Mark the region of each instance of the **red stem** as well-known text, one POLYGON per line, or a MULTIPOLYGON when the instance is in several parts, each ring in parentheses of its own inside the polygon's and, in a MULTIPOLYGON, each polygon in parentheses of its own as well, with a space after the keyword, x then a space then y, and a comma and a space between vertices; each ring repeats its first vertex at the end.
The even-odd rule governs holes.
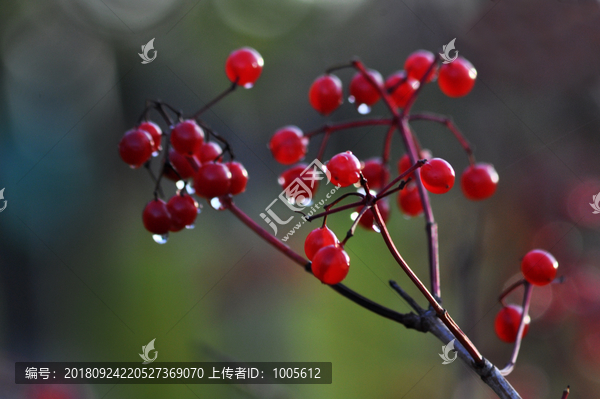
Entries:
POLYGON ((451 118, 443 116, 432 114, 426 113, 428 114, 417 114, 409 116, 409 121, 417 121, 422 120, 436 122, 442 124, 448 128, 453 134, 463 148, 467 155, 469 159, 470 164, 473 165, 475 161, 472 149, 470 144, 454 123, 451 118))
MULTIPOLYGON (((244 212, 234 204, 230 197, 220 197, 221 203, 234 215, 260 237, 272 245, 289 258, 301 266, 305 268, 306 271, 311 272, 309 261, 294 251, 260 226, 244 212)), ((357 293, 341 283, 334 285, 329 285, 332 289, 360 306, 381 316, 400 323, 405 324, 410 315, 404 315, 377 303, 357 293)))
POLYGON ((382 163, 387 167, 388 165, 390 156, 392 139, 394 131, 396 130, 396 126, 394 125, 389 128, 389 129, 386 135, 384 146, 384 149, 382 157, 382 163))
POLYGON ((476 364, 481 365, 485 363, 485 360, 474 345, 441 305, 437 301, 404 260, 395 246, 387 229, 387 227, 377 207, 372 207, 371 210, 377 223, 381 229, 381 234, 388 248, 395 259, 410 279, 417 287, 425 297, 440 319, 469 353, 476 364))
POLYGON ((563 392, 562 397, 561 395, 561 399, 567 399, 570 393, 570 386, 567 386, 563 392))
POLYGON ((377 118, 372 119, 360 120, 354 121, 344 122, 336 124, 328 124, 321 127, 312 131, 305 133, 304 136, 309 138, 315 135, 323 133, 330 133, 336 131, 367 126, 387 125, 391 125, 394 123, 393 119, 377 118))
POLYGON ((503 376, 507 376, 513 371, 519 352, 522 340, 523 333, 526 325, 525 322, 526 318, 530 316, 528 314, 530 305, 533 286, 528 282, 524 282, 525 289, 523 303, 523 311, 520 322, 515 343, 511 357, 509 362, 500 372, 503 376))
MULTIPOLYGON (((367 72, 363 64, 359 61, 354 62, 355 68, 360 71, 367 80, 377 89, 393 116, 393 120, 398 127, 402 136, 404 144, 407 150, 411 163, 415 164, 419 158, 419 153, 411 134, 408 124, 409 111, 423 85, 425 78, 435 66, 440 56, 436 56, 436 60, 430 67, 421 80, 419 88, 413 94, 407 103, 401 114, 395 109, 393 101, 389 95, 367 72)), ((435 222, 428 195, 420 179, 420 170, 415 170, 415 179, 419 192, 425 217, 428 242, 431 286, 432 293, 437 300, 441 300, 441 294, 439 276, 439 260, 438 237, 437 225, 435 222)))
POLYGON ((499 300, 503 306, 507 306, 504 301, 505 297, 512 292, 517 288, 525 283, 526 281, 525 279, 521 279, 508 287, 500 294, 499 299, 499 300))
POLYGON ((261 227, 251 218, 233 203, 230 197, 221 197, 220 199, 223 205, 237 217, 241 221, 258 235, 285 255, 303 267, 307 267, 309 261, 295 252, 288 246, 282 242, 270 233, 261 227))

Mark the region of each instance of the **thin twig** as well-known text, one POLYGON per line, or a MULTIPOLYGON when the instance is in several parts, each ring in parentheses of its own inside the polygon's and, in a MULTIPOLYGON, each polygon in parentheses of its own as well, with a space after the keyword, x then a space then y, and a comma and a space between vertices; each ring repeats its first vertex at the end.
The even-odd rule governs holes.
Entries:
POLYGON ((529 306, 530 308, 532 290, 533 286, 528 282, 524 282, 525 289, 523 301, 522 313, 518 331, 512 354, 509 362, 504 368, 500 370, 500 373, 505 376, 509 375, 513 371, 519 352, 522 340, 526 325, 525 321, 529 316, 529 306))
POLYGON ((425 309, 424 309, 405 291, 393 280, 390 280, 389 283, 392 288, 420 315, 424 314, 425 313, 425 309))
POLYGON ((237 86, 238 88, 237 79, 236 82, 234 82, 224 91, 204 106, 194 114, 190 117, 197 120, 200 115, 209 109, 229 94, 236 90, 237 86))
POLYGON ((465 137, 460 131, 451 118, 434 114, 427 113, 423 114, 415 114, 409 116, 409 121, 429 121, 436 122, 442 124, 448 128, 453 134, 460 144, 466 153, 469 159, 471 165, 475 164, 475 160, 471 145, 465 137))

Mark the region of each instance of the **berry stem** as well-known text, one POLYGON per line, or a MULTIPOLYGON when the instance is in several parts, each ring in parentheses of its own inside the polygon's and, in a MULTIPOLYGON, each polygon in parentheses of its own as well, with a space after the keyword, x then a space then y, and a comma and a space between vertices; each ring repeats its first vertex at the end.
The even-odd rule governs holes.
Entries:
POLYGON ((345 63, 347 64, 342 64, 331 67, 325 70, 326 75, 327 74, 330 74, 335 71, 344 69, 348 69, 353 67, 353 63, 345 63))
POLYGON ((567 399, 570 393, 570 386, 567 386, 563 392, 563 393, 561 397, 561 399, 567 399))
MULTIPOLYGON (((158 179, 157 178, 152 171, 150 165, 150 161, 149 161, 145 163, 144 166, 148 172, 152 180, 156 185, 158 181, 158 179)), ((164 194, 161 187, 159 185, 158 187, 158 196, 159 194, 161 198, 165 198, 164 194)), ((155 192, 155 198, 156 196, 156 190, 155 192)))
POLYGON ((504 301, 505 297, 512 292, 517 288, 525 283, 527 281, 524 279, 520 279, 520 280, 514 283, 508 287, 500 294, 499 299, 502 305, 506 307, 507 305, 504 301))
POLYGON ((388 130, 386 136, 384 144, 384 148, 382 156, 382 162, 385 167, 387 167, 389 163, 390 156, 391 150, 391 146, 393 134, 398 126, 392 125, 388 130))
POLYGON ((331 132, 327 131, 325 134, 320 145, 320 146, 316 159, 320 161, 321 161, 325 151, 331 132))
POLYGON ((344 210, 351 209, 357 206, 365 204, 364 195, 357 192, 351 192, 344 194, 331 203, 324 207, 325 211, 318 214, 306 217, 304 218, 309 222, 320 217, 324 217, 324 225, 326 224, 326 220, 328 215, 339 212, 344 210), (333 206, 349 196, 357 196, 361 198, 361 200, 353 203, 342 206, 333 210, 330 210, 333 206))
POLYGON ((340 245, 343 249, 344 246, 350 238, 354 236, 355 231, 360 219, 370 208, 370 206, 366 205, 364 205, 353 222, 344 239, 340 244, 340 245))
POLYGON ((385 195, 388 190, 392 187, 399 181, 403 179, 407 176, 414 172, 415 170, 419 168, 427 162, 426 160, 419 160, 415 163, 408 169, 397 177, 392 180, 389 184, 382 189, 378 195, 378 197, 383 196, 385 195))
POLYGON ((401 256, 392 240, 385 223, 377 207, 372 207, 371 209, 377 222, 381 229, 381 234, 392 255, 403 270, 426 298, 430 305, 447 328, 451 331, 454 336, 464 347, 477 365, 483 365, 486 361, 471 341, 450 316, 448 312, 440 305, 436 299, 427 289, 401 256))
MULTIPOLYGON (((419 88, 415 90, 401 114, 398 113, 391 98, 387 92, 381 87, 374 80, 368 73, 364 65, 359 61, 354 61, 355 68, 360 71, 369 82, 377 89, 393 116, 393 120, 399 129, 411 163, 415 164, 419 158, 419 153, 414 140, 411 134, 408 123, 409 113, 410 109, 422 87, 426 78, 439 60, 439 54, 421 80, 419 88)), ((428 195, 421 181, 419 170, 415 170, 415 179, 419 192, 425 217, 429 252, 430 277, 433 296, 439 301, 441 301, 441 294, 439 278, 439 262, 438 233, 431 206, 428 195)))
POLYGON ((305 137, 310 138, 313 136, 324 133, 331 133, 336 131, 367 126, 388 125, 394 124, 394 120, 389 118, 371 118, 373 119, 358 120, 338 123, 336 124, 326 124, 319 128, 304 134, 305 137))
POLYGON ((528 316, 532 293, 533 286, 529 282, 525 281, 524 284, 525 289, 522 310, 522 314, 520 322, 516 340, 514 345, 512 354, 509 362, 500 372, 503 376, 507 376, 513 371, 519 352, 522 340, 523 333, 525 328, 525 321, 528 316))
POLYGON ((200 109, 194 114, 190 117, 198 120, 199 116, 216 104, 221 100, 238 88, 237 79, 236 82, 234 82, 224 91, 212 100, 210 101, 200 109))
MULTIPOLYGON (((303 267, 306 271, 311 272, 311 262, 298 254, 270 233, 261 227, 243 211, 235 205, 230 197, 221 197, 220 200, 225 207, 243 223, 259 236, 296 263, 303 267)), ((329 287, 345 297, 364 308, 374 313, 386 318, 414 328, 418 323, 411 314, 402 314, 379 304, 357 293, 344 285, 340 283, 329 287)))
POLYGON ((471 165, 475 164, 475 160, 471 145, 468 141, 460 131, 451 118, 439 115, 427 113, 425 114, 415 114, 409 116, 409 121, 430 121, 439 123, 447 127, 453 134, 463 148, 467 155, 469 159, 471 165))

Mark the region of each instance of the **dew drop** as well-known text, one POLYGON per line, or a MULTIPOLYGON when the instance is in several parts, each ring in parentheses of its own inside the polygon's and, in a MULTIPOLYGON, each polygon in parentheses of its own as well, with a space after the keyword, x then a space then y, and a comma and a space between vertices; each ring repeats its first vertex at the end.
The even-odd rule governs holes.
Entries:
POLYGON ((135 165, 130 165, 128 166, 132 169, 136 169, 139 168, 135 165))
POLYGON ((187 193, 191 195, 195 194, 195 190, 193 186, 191 185, 187 185, 186 188, 187 193))
POLYGON ((160 153, 160 151, 155 151, 152 153, 152 157, 157 157, 160 153))
POLYGON ((224 210, 225 208, 221 202, 218 197, 215 197, 210 200, 210 203, 214 210, 224 210))
POLYGON ((195 226, 196 225, 193 224, 185 226, 186 229, 190 229, 190 230, 195 228, 195 226))
POLYGON ((354 221, 356 220, 359 214, 359 212, 353 212, 350 216, 351 220, 354 221))
POLYGON ((251 89, 253 87, 253 83, 246 83, 246 84, 242 86, 246 89, 251 89))
POLYGON ((157 234, 153 235, 152 237, 155 242, 159 244, 166 244, 168 240, 169 236, 168 233, 163 235, 157 234))
POLYGON ((351 95, 351 96, 348 97, 348 102, 353 104, 354 102, 355 104, 355 97, 351 95))
POLYGON ((366 193, 364 188, 362 186, 358 186, 360 187, 358 188, 357 193, 364 195, 366 194, 364 193, 366 193))
POLYGON ((371 107, 363 103, 358 106, 357 110, 360 114, 365 115, 370 113, 371 111, 371 107))
POLYGON ((180 190, 184 188, 185 186, 185 182, 182 180, 180 180, 176 182, 176 187, 180 190))
POLYGON ((372 228, 375 232, 380 233, 381 233, 381 231, 379 227, 377 225, 373 224, 372 228))

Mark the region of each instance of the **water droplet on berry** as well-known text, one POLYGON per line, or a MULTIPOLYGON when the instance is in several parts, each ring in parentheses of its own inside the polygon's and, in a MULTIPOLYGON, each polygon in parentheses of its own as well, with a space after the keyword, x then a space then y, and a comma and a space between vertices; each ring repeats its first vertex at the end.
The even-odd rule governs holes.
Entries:
POLYGON ((360 185, 357 191, 357 193, 364 195, 366 193, 363 187, 361 186, 360 185))
POLYGON ((168 240, 169 236, 168 234, 160 235, 161 234, 156 234, 152 236, 152 237, 155 242, 159 244, 166 244, 168 240))
POLYGON ((351 96, 348 97, 348 102, 353 104, 355 101, 355 97, 351 95, 351 96))
POLYGON ((157 157, 160 153, 159 151, 155 151, 152 153, 152 157, 157 157))
POLYGON ((375 232, 380 233, 381 233, 381 231, 379 227, 375 224, 373 224, 372 228, 375 232))
POLYGON ((242 86, 246 89, 251 89, 253 87, 253 83, 246 83, 246 84, 242 86))
POLYGON ((359 212, 354 212, 352 213, 351 213, 350 217, 352 221, 355 221, 357 219, 359 212))
POLYGON ((186 189, 187 193, 191 195, 195 194, 195 190, 193 186, 191 185, 187 185, 186 189))
POLYGON ((369 114, 371 111, 371 107, 365 104, 360 104, 357 109, 358 112, 363 115, 369 114))
POLYGON ((195 228, 195 226, 196 225, 193 224, 185 226, 186 229, 190 229, 190 230, 195 228))
POLYGON ((182 180, 180 180, 176 182, 176 187, 180 190, 184 188, 185 186, 185 182, 182 180))
POLYGON ((197 214, 200 214, 201 212, 202 205, 197 205, 197 214))
POLYGON ((225 208, 221 202, 218 197, 215 197, 210 200, 210 203, 214 210, 224 210, 225 208))
POLYGON ((132 169, 136 169, 138 167, 135 165, 130 165, 128 166, 132 169))

